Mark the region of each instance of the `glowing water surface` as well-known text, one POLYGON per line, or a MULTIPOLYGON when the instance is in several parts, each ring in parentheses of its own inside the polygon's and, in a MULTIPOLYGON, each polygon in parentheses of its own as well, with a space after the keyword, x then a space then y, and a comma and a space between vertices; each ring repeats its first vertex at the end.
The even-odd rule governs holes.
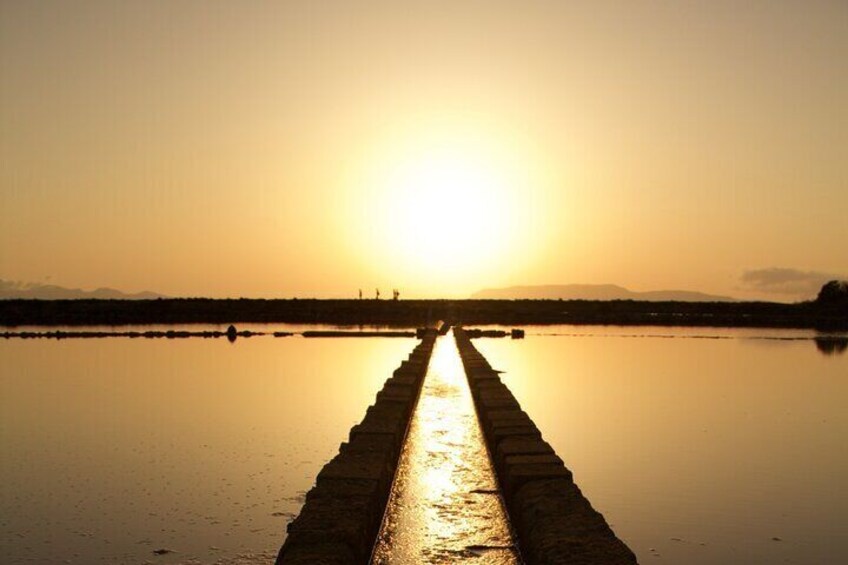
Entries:
POLYGON ((848 486, 848 356, 843 335, 826 338, 809 331, 690 328, 550 327, 528 327, 525 340, 477 339, 475 345, 502 374, 502 378, 573 473, 576 483, 643 563, 660 562, 702 565, 721 563, 769 564, 774 563, 816 564, 848 562, 848 486))
POLYGON ((298 511, 320 468, 330 459, 393 370, 418 342, 412 339, 319 339, 256 337, 230 343, 223 339, 142 340, 125 338, 50 340, 0 340, 0 553, 5 564, 36 563, 122 564, 271 563, 285 537, 285 525, 298 511), (174 551, 163 556, 152 553, 160 548, 174 551))
POLYGON ((435 347, 418 405, 411 422, 409 433, 402 455, 383 529, 378 540, 373 564, 439 563, 460 563, 513 564, 518 562, 507 520, 474 409, 473 402, 452 334, 439 339, 435 347))
MULTIPOLYGON (((285 536, 285 523, 300 510, 303 495, 390 374, 416 343, 410 339, 321 339, 255 337, 231 344, 224 340, 0 340, 0 552, 4 563, 270 563, 285 536), (159 557, 151 552, 162 547, 175 551, 159 557)), ((581 489, 644 563, 848 563, 844 521, 848 513, 848 357, 842 339, 823 339, 812 332, 694 328, 528 327, 526 340, 475 340, 477 347, 503 374, 503 378, 572 471, 581 489)), ((512 559, 510 551, 485 548, 510 545, 502 521, 491 520, 499 511, 470 399, 451 337, 439 339, 401 470, 394 504, 407 514, 394 513, 384 537, 400 561, 452 562, 465 559, 486 563, 512 559)))

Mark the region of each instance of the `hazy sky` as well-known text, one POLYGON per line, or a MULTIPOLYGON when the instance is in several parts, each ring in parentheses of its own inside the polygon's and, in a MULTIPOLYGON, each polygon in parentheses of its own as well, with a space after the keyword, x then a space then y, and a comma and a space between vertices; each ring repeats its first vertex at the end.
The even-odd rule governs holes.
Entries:
POLYGON ((399 288, 403 297, 464 296, 481 287, 558 283, 617 283, 635 290, 679 288, 791 301, 824 276, 848 275, 848 2, 834 1, 658 2, 479 1, 57 2, 0 0, 0 278, 87 288, 102 286, 194 296, 339 297, 399 288))

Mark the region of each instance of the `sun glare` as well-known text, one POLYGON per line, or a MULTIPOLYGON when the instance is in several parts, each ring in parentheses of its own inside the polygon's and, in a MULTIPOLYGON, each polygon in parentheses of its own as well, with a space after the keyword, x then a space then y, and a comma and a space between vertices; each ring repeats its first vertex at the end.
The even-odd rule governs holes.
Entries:
POLYGON ((400 156, 383 169, 378 182, 380 209, 384 212, 376 219, 387 261, 403 269, 405 274, 453 282, 470 280, 498 260, 509 260, 515 221, 522 204, 520 198, 522 188, 515 170, 510 170, 509 162, 482 147, 470 147, 466 144, 441 143, 419 148, 400 156))
POLYGON ((346 199, 335 204, 351 258, 355 256, 376 285, 398 285, 406 297, 423 296, 463 297, 488 284, 522 277, 534 265, 541 246, 530 244, 544 239, 547 214, 542 196, 550 191, 549 166, 540 160, 533 144, 518 131, 504 125, 433 119, 410 123, 375 136, 347 158, 349 166, 340 178, 347 188, 338 192, 346 199))
POLYGON ((484 164, 454 153, 438 153, 422 156, 400 166, 391 179, 387 199, 387 205, 392 224, 392 232, 404 235, 395 240, 398 252, 412 254, 434 267, 455 267, 464 261, 472 261, 476 255, 487 251, 485 242, 494 238, 496 244, 497 225, 503 215, 505 188, 502 180, 484 164))

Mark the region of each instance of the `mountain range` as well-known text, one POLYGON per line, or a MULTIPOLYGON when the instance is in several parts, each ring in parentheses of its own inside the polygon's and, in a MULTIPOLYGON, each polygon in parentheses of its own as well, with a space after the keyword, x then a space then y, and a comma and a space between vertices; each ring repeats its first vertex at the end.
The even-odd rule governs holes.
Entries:
POLYGON ((44 299, 48 300, 67 299, 133 299, 137 300, 161 298, 165 296, 151 292, 127 293, 114 289, 104 287, 89 291, 73 288, 68 288, 55 285, 4 280, 0 280, 0 299, 44 299))
POLYGON ((590 300, 626 300, 659 301, 712 302, 732 302, 737 300, 732 297, 708 294, 694 291, 676 290, 665 290, 638 292, 613 284, 566 284, 562 285, 533 285, 483 289, 473 294, 470 298, 479 299, 537 299, 590 300))
MULTIPOLYGON (((507 299, 620 300, 709 302, 732 302, 737 300, 731 297, 681 290, 666 290, 638 292, 613 284, 566 284, 562 285, 533 285, 483 289, 473 294, 472 299, 507 299)), ((92 290, 65 287, 54 285, 4 280, 0 279, 0 299, 44 299, 48 300, 69 299, 110 299, 139 300, 165 298, 165 295, 147 291, 135 293, 127 293, 113 288, 103 287, 92 290)))

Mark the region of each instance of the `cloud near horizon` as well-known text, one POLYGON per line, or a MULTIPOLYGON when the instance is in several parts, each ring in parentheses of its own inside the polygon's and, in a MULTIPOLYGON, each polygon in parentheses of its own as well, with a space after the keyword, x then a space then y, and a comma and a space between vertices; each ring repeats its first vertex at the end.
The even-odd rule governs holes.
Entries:
POLYGON ((792 295, 802 298, 814 298, 825 283, 831 280, 848 278, 844 275, 812 271, 806 271, 790 268, 771 267, 773 268, 746 270, 741 277, 742 284, 745 288, 773 294, 792 295))

